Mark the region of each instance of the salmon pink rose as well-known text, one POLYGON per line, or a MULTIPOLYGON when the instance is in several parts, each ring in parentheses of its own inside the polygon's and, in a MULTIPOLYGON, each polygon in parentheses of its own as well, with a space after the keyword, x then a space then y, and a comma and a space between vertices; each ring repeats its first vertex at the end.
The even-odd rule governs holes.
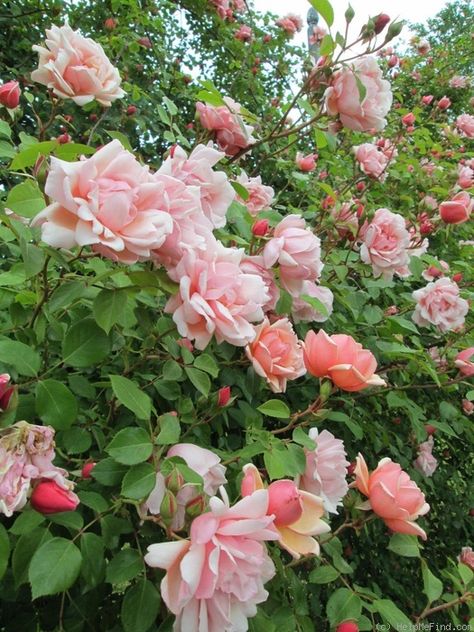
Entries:
POLYGON ((385 386, 384 380, 375 374, 377 363, 375 358, 371 352, 365 349, 350 336, 342 334, 328 336, 324 330, 320 330, 317 335, 314 331, 309 331, 303 344, 304 362, 309 373, 318 378, 329 377, 336 386, 346 391, 358 391, 371 386, 385 386))
POLYGON ((315 154, 309 154, 305 156, 301 152, 297 152, 295 162, 298 168, 303 172, 309 172, 313 171, 316 167, 316 161, 319 155, 315 154))
POLYGON ((107 57, 101 45, 88 38, 83 37, 78 31, 73 31, 68 24, 61 27, 53 26, 50 30, 46 30, 46 47, 34 45, 33 50, 39 53, 39 67, 31 73, 32 80, 47 86, 57 96, 64 99, 71 99, 78 105, 82 106, 96 99, 101 105, 108 107, 117 99, 122 97, 126 94, 120 87, 121 80, 118 70, 111 63, 107 57))
POLYGON ((306 372, 304 365, 301 345, 290 321, 285 317, 270 324, 267 318, 255 328, 255 338, 246 348, 246 355, 252 363, 256 373, 265 379, 273 392, 277 393, 286 392, 287 380, 295 380, 306 372))
POLYGON ((241 198, 238 198, 239 202, 246 206, 249 212, 252 216, 256 216, 261 211, 269 210, 274 198, 274 189, 271 187, 263 184, 260 176, 249 178, 243 169, 237 180, 238 183, 245 187, 248 193, 248 198, 245 200, 241 198))
POLYGON ((293 35, 297 32, 301 31, 303 26, 303 22, 300 16, 293 14, 287 14, 287 15, 279 19, 274 23, 286 32, 285 33, 289 35, 293 35))
POLYGON ((385 280, 391 280, 394 274, 403 277, 409 276, 410 272, 408 266, 410 256, 408 251, 411 239, 405 224, 405 219, 400 215, 396 214, 385 208, 377 210, 371 222, 365 232, 360 252, 362 261, 371 264, 375 278, 382 275, 385 280))
POLYGON ((253 127, 245 124, 240 114, 241 105, 229 97, 224 97, 225 105, 219 106, 213 106, 199 102, 195 105, 201 123, 203 127, 215 133, 215 138, 219 147, 228 156, 233 156, 241 150, 254 143, 256 139, 252 137, 253 127))
POLYGON ((0 86, 0 104, 10 109, 16 108, 19 104, 21 93, 18 81, 10 81, 0 86))
POLYGON ((458 193, 449 201, 442 202, 439 206, 439 211, 441 219, 448 224, 460 224, 469 220, 472 211, 474 207, 474 200, 465 190, 458 193))
POLYGON ((468 377, 474 376, 474 347, 470 347, 458 353, 455 359, 455 366, 459 369, 460 373, 468 377))
POLYGON ((366 143, 354 147, 355 156, 361 170, 367 175, 381 181, 384 181, 386 177, 386 169, 389 162, 389 157, 375 145, 371 143, 366 143))
POLYGON ((381 130, 386 126, 386 116, 392 104, 392 95, 389 82, 383 79, 382 73, 375 58, 371 56, 367 56, 358 59, 337 71, 331 78, 330 86, 325 93, 325 101, 328 114, 333 115, 339 115, 342 124, 347 128, 358 131, 381 130), (367 92, 361 102, 357 78, 367 92))
POLYGON ((428 539, 425 532, 415 521, 421 516, 423 516, 431 509, 425 500, 425 496, 418 487, 410 478, 408 474, 402 470, 400 465, 387 458, 382 459, 375 470, 370 474, 363 456, 359 454, 356 460, 355 477, 355 487, 368 498, 368 502, 364 505, 363 509, 372 509, 376 515, 380 517, 391 530, 395 532, 419 536, 424 540, 428 539))
POLYGON ((469 138, 474 138, 474 116, 467 114, 463 114, 458 116, 456 120, 456 126, 461 133, 465 136, 469 138))
POLYGON ((459 296, 459 287, 446 276, 433 282, 429 283, 425 287, 415 291, 412 295, 417 304, 411 319, 418 325, 423 326, 435 325, 442 332, 455 330, 461 327, 464 323, 465 317, 469 310, 469 305, 467 301, 459 296))

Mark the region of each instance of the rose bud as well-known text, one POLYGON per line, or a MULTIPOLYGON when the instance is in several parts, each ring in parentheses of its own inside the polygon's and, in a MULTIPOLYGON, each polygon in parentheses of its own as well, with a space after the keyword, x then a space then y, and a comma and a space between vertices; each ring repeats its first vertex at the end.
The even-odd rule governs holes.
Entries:
POLYGON ((388 62, 388 66, 392 68, 399 64, 399 59, 396 55, 392 55, 389 59, 388 62))
POLYGON ((423 235, 430 234, 433 232, 434 228, 433 223, 429 221, 425 221, 421 223, 420 228, 420 233, 423 235))
POLYGON ((402 123, 406 126, 412 126, 415 121, 415 115, 411 112, 403 116, 401 120, 402 120, 402 123))
POLYGON ((272 36, 268 34, 266 34, 263 38, 263 42, 265 43, 269 43, 272 39, 272 36))
POLYGON ((115 29, 117 25, 117 21, 115 18, 111 17, 110 17, 105 20, 104 25, 107 30, 113 30, 115 29))
POLYGON ((468 221, 472 210, 474 206, 474 199, 471 199, 469 194, 465 191, 461 191, 453 197, 450 201, 446 201, 440 204, 439 209, 441 219, 448 224, 460 224, 468 221))
POLYGON ((53 480, 43 479, 40 483, 36 485, 30 498, 30 503, 33 508, 40 513, 47 514, 70 511, 74 511, 79 503, 79 498, 71 490, 62 488, 53 480))
POLYGON ((132 105, 131 105, 127 107, 126 113, 128 116, 132 116, 136 113, 137 109, 136 106, 132 105))
POLYGON ((446 96, 445 96, 439 100, 437 104, 438 109, 444 110, 450 107, 451 103, 451 100, 446 96))
POLYGON ((347 475, 350 476, 354 473, 356 466, 356 461, 354 461, 350 463, 347 469, 347 475))
POLYGON ((163 499, 160 506, 160 516, 164 523, 168 526, 170 525, 178 509, 177 501, 174 495, 168 488, 165 492, 163 499))
POLYGON ((271 483, 268 489, 268 506, 267 515, 274 514, 275 516, 274 523, 281 526, 290 525, 297 521, 302 516, 302 506, 298 490, 294 482, 286 479, 282 479, 271 483))
POLYGON ((392 305, 385 310, 384 314, 387 316, 392 316, 397 314, 398 312, 398 308, 394 305, 392 305))
POLYGON ((269 221, 266 219, 263 219, 255 221, 252 227, 252 234, 259 237, 262 237, 266 235, 268 231, 269 227, 269 221))
POLYGON ((82 478, 85 479, 91 478, 91 473, 96 464, 95 462, 90 462, 85 464, 84 464, 81 471, 82 478))
POLYGON ((5 373, 0 375, 0 412, 4 412, 8 407, 12 396, 14 392, 15 388, 14 386, 9 386, 10 379, 10 375, 5 373))
POLYGON ((19 104, 21 92, 17 81, 10 81, 0 86, 0 104, 10 109, 16 108, 19 104))
POLYGON ((218 394, 217 405, 220 407, 225 407, 228 403, 230 399, 231 395, 231 391, 230 386, 226 386, 219 389, 218 394))
POLYGON ((456 273, 452 276, 452 280, 456 283, 457 283, 461 282, 463 278, 463 274, 461 273, 456 273))
POLYGON ((462 400, 462 405, 463 411, 465 414, 471 416, 474 411, 474 402, 464 399, 462 400))
POLYGON ((64 133, 59 136, 55 139, 61 144, 66 144, 70 142, 71 142, 72 138, 71 137, 68 133, 64 133))
POLYGON ((150 41, 149 37, 142 37, 137 40, 140 45, 146 48, 151 48, 152 46, 151 39, 150 41))
POLYGON ((425 430, 429 436, 435 434, 436 430, 436 429, 433 425, 429 424, 426 424, 425 426, 425 430))
POLYGON ((391 18, 386 14, 380 13, 382 14, 380 14, 374 18, 374 30, 375 34, 379 34, 383 31, 386 26, 390 21, 391 18))
POLYGON ((185 482, 184 478, 176 466, 165 479, 165 484, 168 490, 169 490, 176 495, 183 486, 184 486, 185 482))
POLYGON ((357 191, 361 192, 365 190, 365 183, 363 182, 358 182, 356 186, 357 191))
POLYGON ((194 128, 194 123, 191 122, 185 125, 186 129, 191 130, 195 129, 194 128))
POLYGON ((433 100, 433 95, 426 95, 422 97, 422 103, 425 105, 430 105, 433 100))
POLYGON ((198 495, 187 503, 185 509, 187 515, 192 519, 193 519, 200 515, 204 512, 206 508, 206 504, 205 499, 203 495, 198 495))
POLYGON ((358 632, 359 628, 357 624, 353 621, 346 621, 344 622, 339 624, 336 629, 336 632, 358 632))

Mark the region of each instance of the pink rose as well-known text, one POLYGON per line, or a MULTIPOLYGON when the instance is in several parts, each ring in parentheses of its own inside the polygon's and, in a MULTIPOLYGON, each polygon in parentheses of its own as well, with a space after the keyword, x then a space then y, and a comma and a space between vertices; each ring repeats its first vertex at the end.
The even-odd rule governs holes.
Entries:
POLYGON ((463 398, 462 403, 462 408, 464 413, 469 416, 473 414, 474 412, 474 402, 471 401, 463 398))
POLYGON ((270 325, 268 318, 255 327, 255 338, 245 349, 247 357, 251 361, 256 373, 265 379, 274 393, 286 392, 287 380, 295 380, 306 372, 304 365, 301 345, 288 318, 281 318, 270 325))
POLYGON ((348 67, 343 67, 333 75, 330 87, 325 91, 326 109, 330 115, 339 115, 344 126, 357 131, 382 130, 386 124, 385 118, 392 104, 392 95, 389 82, 382 78, 382 73, 375 58, 370 55, 356 60, 348 67), (362 100, 360 95, 356 76, 367 92, 362 100))
POLYGON ((78 496, 70 490, 62 488, 53 480, 41 480, 35 487, 31 495, 30 502, 32 507, 41 514, 48 514, 61 512, 74 511, 80 502, 78 496))
POLYGON ((18 81, 10 81, 0 86, 0 104, 10 109, 16 108, 19 104, 21 93, 18 81))
POLYGON ((458 368, 460 373, 468 377, 474 376, 474 347, 470 347, 458 353, 456 356, 454 364, 458 368))
POLYGON ((266 312, 274 310, 280 296, 280 291, 275 281, 273 271, 265 266, 264 260, 262 255, 256 255, 250 256, 244 255, 241 262, 240 267, 241 271, 247 274, 256 275, 260 277, 265 286, 268 298, 262 305, 263 312, 266 312))
POLYGON ((301 171, 305 172, 309 172, 313 171, 316 167, 316 161, 319 155, 315 154, 309 154, 305 156, 300 152, 297 152, 295 160, 296 165, 301 171))
POLYGON ((253 36, 253 32, 251 28, 247 25, 241 25, 238 30, 234 33, 234 37, 239 40, 243 42, 247 42, 251 41, 253 36))
POLYGON ((377 210, 363 237, 360 253, 362 262, 372 264, 373 272, 375 277, 382 275, 384 279, 391 280, 394 274, 406 278, 410 273, 408 266, 410 256, 408 250, 410 246, 410 235, 405 225, 405 219, 400 215, 393 213, 387 209, 382 208, 377 210))
POLYGON ((429 43, 426 39, 420 39, 417 44, 417 48, 418 52, 422 55, 426 55, 431 49, 431 47, 429 43))
POLYGON ((376 145, 369 143, 365 143, 354 147, 355 156, 362 171, 369 176, 384 181, 386 178, 386 168, 389 162, 389 159, 383 151, 380 151, 376 145))
POLYGON ((328 288, 320 286, 311 281, 303 281, 300 295, 293 298, 292 309, 292 317, 295 323, 304 322, 324 322, 331 316, 333 309, 333 301, 334 297, 332 291, 328 288), (302 297, 305 296, 315 299, 321 303, 325 310, 320 309, 319 306, 314 306, 302 297))
MULTIPOLYGON (((147 170, 137 162, 133 155, 124 149, 118 140, 114 140, 99 150, 90 158, 74 162, 67 162, 53 157, 45 188, 46 193, 54 201, 34 218, 33 225, 41 227, 43 241, 54 247, 64 248, 91 245, 93 250, 109 258, 127 263, 150 258, 153 249, 160 247, 173 229, 173 221, 168 208, 164 208, 172 191, 166 191, 166 182, 154 182, 147 170)), ((168 184, 185 188, 179 181, 170 178, 168 184)), ((190 207, 194 201, 190 199, 187 203, 190 207)))
POLYGON ((240 267, 244 250, 226 248, 216 241, 215 248, 198 252, 192 250, 185 252, 175 269, 169 272, 170 277, 179 284, 178 293, 169 299, 165 307, 165 312, 172 314, 180 335, 195 341, 196 348, 204 350, 214 334, 218 343, 224 340, 235 346, 245 346, 255 338, 255 331, 250 323, 263 319, 263 305, 270 299, 264 283, 260 276, 243 272, 240 267))
POLYGON ((474 570, 474 552, 471 547, 463 547, 459 556, 458 557, 458 561, 463 564, 467 565, 469 567, 473 570, 474 570))
POLYGON ((439 109, 444 110, 450 107, 451 103, 451 100, 446 96, 444 96, 438 101, 437 106, 439 109))
POLYGON ((0 374, 0 413, 7 410, 12 396, 15 390, 15 387, 10 385, 10 375, 5 373, 6 374, 0 374))
POLYGON ((458 178, 457 183, 461 188, 466 189, 471 188, 474 184, 474 170, 470 166, 466 165, 458 164, 458 178))
POLYGON ((303 22, 301 18, 297 15, 293 14, 289 14, 279 19, 274 23, 278 26, 283 30, 289 35, 293 35, 297 32, 301 30, 303 26, 303 22))
POLYGON ((183 458, 188 466, 203 478, 204 486, 203 485, 204 492, 210 496, 214 496, 217 492, 220 486, 227 482, 225 475, 226 468, 221 464, 221 460, 216 454, 209 450, 190 443, 179 443, 171 447, 167 453, 167 458, 174 457, 179 457, 183 458))
POLYGON ((228 12, 232 10, 230 8, 230 4, 229 0, 209 0, 214 6, 215 7, 218 14, 223 20, 227 18, 228 16, 228 12))
POLYGON ((434 98, 434 96, 432 95, 424 95, 422 98, 422 103, 425 105, 430 105, 432 102, 434 98))
POLYGON ((458 75, 454 75, 451 79, 450 78, 449 85, 451 88, 458 89, 467 87, 468 83, 468 81, 467 77, 458 75))
POLYGON ((243 169, 236 180, 238 183, 245 187, 249 195, 248 199, 244 200, 240 197, 238 198, 239 202, 246 206, 249 212, 253 217, 261 211, 269 210, 274 198, 274 190, 272 187, 262 184, 261 176, 249 178, 243 169))
POLYGON ((233 156, 243 149, 254 143, 255 139, 252 134, 254 128, 245 124, 240 114, 241 105, 228 97, 224 97, 225 106, 213 106, 198 102, 196 105, 196 109, 203 127, 211 131, 215 132, 216 141, 220 148, 228 156, 233 156))
POLYGON ((443 221, 448 224, 460 224, 469 220, 472 211, 474 207, 474 198, 471 198, 467 192, 463 191, 458 193, 449 201, 442 202, 439 207, 440 216, 443 221))
POLYGON ((387 458, 382 459, 375 470, 370 475, 363 456, 359 454, 356 460, 355 477, 355 487, 370 500, 364 508, 372 509, 385 523, 394 532, 420 536, 424 541, 427 537, 425 531, 415 522, 419 517, 424 515, 431 509, 425 500, 425 496, 418 487, 402 469, 400 465, 387 458))
POLYGON ((192 523, 190 540, 165 542, 149 546, 144 560, 149 566, 163 569, 167 572, 161 583, 161 594, 170 611, 176 615, 175 630, 213 630, 217 631, 247 629, 246 619, 256 615, 258 604, 264 602, 269 596, 263 585, 275 574, 274 565, 267 553, 264 541, 278 539, 279 535, 273 524, 273 516, 267 516, 268 500, 268 491, 260 489, 230 507, 226 496, 224 502, 216 497, 211 499, 209 512, 199 516, 192 523))
POLYGON ((458 116, 456 120, 456 126, 461 133, 465 136, 469 138, 474 138, 474 116, 469 114, 463 114, 458 116))
POLYGON ((356 235, 359 229, 359 218, 353 202, 345 202, 339 207, 333 207, 331 211, 331 216, 334 220, 336 229, 341 237, 346 237, 349 235, 356 235))
POLYGON ((432 453, 434 442, 433 436, 429 436, 428 440, 420 444, 418 448, 418 455, 413 464, 415 468, 426 477, 431 477, 437 468, 438 462, 432 453))
POLYGON ((371 352, 365 349, 350 336, 342 334, 328 336, 324 330, 319 330, 318 335, 313 331, 308 332, 303 344, 304 362, 309 373, 318 378, 329 377, 336 386, 346 391, 358 391, 370 386, 384 386, 385 382, 375 372, 377 365, 376 359, 371 352))
POLYGON ((109 107, 113 101, 124 96, 124 92, 120 87, 121 79, 118 71, 111 63, 107 57, 101 45, 88 38, 83 37, 78 31, 73 31, 68 24, 61 27, 54 26, 46 32, 46 48, 37 45, 33 45, 33 50, 39 53, 39 68, 31 73, 32 80, 47 86, 59 97, 65 99, 71 99, 78 105, 82 106, 96 99, 101 105, 109 107))
POLYGON ((424 326, 435 325, 442 332, 455 330, 461 327, 464 323, 465 317, 469 310, 469 305, 467 301, 459 296, 459 287, 447 277, 443 277, 414 292, 412 296, 417 303, 411 319, 419 326, 424 326))
POLYGON ((415 115, 411 112, 403 116, 401 120, 402 120, 403 125, 408 126, 412 126, 415 122, 415 115))
POLYGON ((432 281, 445 275, 445 273, 448 273, 450 269, 449 264, 442 260, 439 260, 439 268, 433 265, 430 266, 425 270, 422 273, 423 278, 428 281, 432 281))
POLYGON ((290 293, 295 294, 299 292, 305 279, 314 281, 318 279, 322 270, 320 240, 311 231, 306 228, 306 222, 298 215, 287 215, 275 228, 272 239, 268 241, 264 249, 263 255, 265 266, 270 267, 279 262, 280 278, 283 285, 290 293))

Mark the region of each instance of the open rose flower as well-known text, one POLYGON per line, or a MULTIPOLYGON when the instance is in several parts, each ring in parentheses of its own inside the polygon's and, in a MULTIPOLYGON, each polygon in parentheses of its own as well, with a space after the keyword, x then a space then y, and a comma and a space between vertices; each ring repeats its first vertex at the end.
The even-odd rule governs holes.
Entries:
POLYGON ((286 391, 287 380, 293 380, 303 375, 306 371, 303 360, 302 348, 297 336, 294 331, 291 322, 286 318, 282 318, 270 324, 267 318, 255 328, 255 338, 246 348, 246 354, 253 366, 257 374, 265 379, 273 392, 279 393, 286 391))
POLYGON ((374 276, 377 277, 382 275, 384 279, 391 280, 394 274, 403 277, 409 276, 410 272, 408 266, 410 256, 408 250, 410 246, 410 235, 405 225, 405 219, 400 215, 396 214, 384 208, 377 210, 372 220, 366 229, 360 251, 362 262, 372 264, 374 276))
POLYGON ((293 297, 292 308, 292 318, 295 323, 304 322, 324 322, 331 316, 333 309, 333 303, 334 297, 332 291, 328 288, 320 286, 311 281, 303 281, 301 289, 301 295, 293 297), (312 299, 316 299, 321 305, 321 306, 308 302, 312 299))
POLYGON ((431 477, 437 468, 438 463, 432 452, 434 445, 434 441, 433 436, 429 436, 428 440, 421 443, 418 447, 418 455, 413 464, 415 468, 422 474, 427 477, 431 477))
POLYGON ((149 566, 163 569, 167 572, 161 583, 161 595, 169 610, 176 615, 174 630, 184 632, 219 632, 248 629, 247 619, 257 614, 257 605, 267 600, 268 594, 263 585, 275 575, 275 568, 266 550, 265 541, 278 539, 279 535, 273 524, 273 516, 268 514, 269 495, 267 490, 259 489, 231 507, 223 490, 224 502, 217 497, 213 497, 210 502, 210 511, 197 517, 192 523, 190 539, 160 543, 149 546, 144 560, 149 566))
POLYGON ((460 373, 468 377, 474 376, 474 347, 470 347, 458 353, 456 356, 454 364, 459 369, 460 373))
POLYGON ((428 283, 425 287, 415 291, 412 295, 417 304, 411 319, 418 325, 423 326, 435 325, 439 330, 443 332, 455 330, 461 327, 464 323, 465 317, 469 310, 469 305, 467 301, 459 296, 459 288, 456 283, 452 282, 449 278, 444 277, 434 282, 428 283))
POLYGON ((297 32, 301 31, 303 26, 303 22, 300 16, 291 13, 279 19, 274 23, 278 26, 287 34, 291 36, 297 32))
POLYGON ((466 189, 471 188, 474 184, 474 170, 471 166, 459 164, 458 167, 458 178, 457 183, 461 188, 466 189))
POLYGON ((256 216, 261 211, 269 210, 274 198, 274 191, 272 187, 263 184, 260 176, 249 178, 243 169, 237 180, 238 183, 244 186, 248 193, 248 197, 246 200, 239 198, 239 202, 246 206, 249 212, 252 216, 256 216))
POLYGON ((466 114, 462 114, 456 118, 456 126, 459 131, 465 136, 469 138, 474 138, 474 115, 466 114))
POLYGON ((356 460, 355 477, 355 487, 369 499, 362 508, 367 509, 372 509, 376 515, 380 517, 391 530, 395 532, 419 536, 426 541, 426 533, 415 521, 426 514, 430 508, 425 500, 425 496, 418 487, 410 478, 408 474, 402 470, 400 465, 387 458, 382 459, 375 470, 370 474, 363 456, 359 454, 356 460))
POLYGON ((358 391, 371 386, 385 386, 385 381, 375 374, 377 363, 375 358, 371 352, 365 349, 350 336, 342 334, 328 336, 322 328, 317 334, 313 331, 309 331, 303 344, 304 360, 308 372, 319 378, 328 377, 336 386, 346 391, 358 391))
POLYGON ((366 143, 354 147, 355 156, 361 170, 367 175, 381 181, 384 181, 386 177, 386 168, 389 162, 389 159, 385 153, 378 148, 378 146, 371 143, 366 143))
POLYGON ((94 100, 107 107, 111 105, 113 101, 124 96, 125 92, 120 87, 121 80, 118 70, 111 63, 107 57, 101 45, 88 38, 83 37, 78 31, 73 31, 68 24, 61 27, 54 26, 46 32, 46 47, 34 45, 33 50, 39 53, 39 68, 31 73, 32 80, 47 86, 59 97, 65 99, 71 99, 78 105, 82 106, 94 100))
POLYGON ((295 162, 298 168, 303 172, 309 172, 313 171, 316 167, 316 161, 319 155, 315 154, 311 154, 305 155, 298 151, 295 158, 295 162))
POLYGON ((465 191, 461 191, 454 196, 451 200, 443 202, 439 205, 439 211, 441 219, 448 224, 460 224, 468 221, 474 207, 474 198, 471 198, 469 194, 465 191))
POLYGON ((471 547, 463 547, 459 556, 458 557, 458 561, 463 564, 467 565, 469 567, 474 571, 474 552, 471 547))
POLYGON ((367 56, 358 59, 337 71, 331 78, 330 87, 325 91, 326 108, 329 115, 339 115, 342 124, 347 128, 358 131, 381 130, 386 126, 386 116, 392 104, 392 95, 389 82, 383 79, 381 71, 375 58, 371 56, 367 56), (356 76, 365 89, 365 96, 361 99, 359 88, 356 76))
POLYGON ((241 261, 240 267, 241 271, 245 273, 259 276, 263 282, 265 286, 267 298, 262 304, 262 308, 265 313, 274 310, 280 296, 280 291, 275 281, 273 271, 265 266, 264 260, 262 255, 244 255, 241 261))
POLYGON ((203 127, 215 133, 215 139, 220 148, 228 156, 233 156, 241 150, 254 143, 256 139, 252 137, 253 127, 245 124, 240 114, 241 105, 229 97, 224 97, 225 105, 219 106, 214 106, 199 102, 195 105, 201 123, 203 127))

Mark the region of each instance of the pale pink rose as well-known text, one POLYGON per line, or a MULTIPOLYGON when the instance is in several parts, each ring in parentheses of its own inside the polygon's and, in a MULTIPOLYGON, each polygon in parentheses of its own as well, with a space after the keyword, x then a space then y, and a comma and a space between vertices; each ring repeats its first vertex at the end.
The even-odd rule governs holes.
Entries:
POLYGON ((230 8, 230 4, 229 0, 209 0, 211 4, 215 7, 218 14, 221 18, 221 19, 225 19, 228 17, 228 13, 231 9, 230 8))
POLYGON ((431 324, 437 327, 442 332, 450 331, 458 329, 464 324, 465 317, 469 310, 469 305, 467 301, 459 296, 459 287, 447 277, 443 277, 414 292, 412 296, 417 303, 411 319, 419 326, 428 326, 431 324))
POLYGON ((167 453, 167 458, 174 457, 179 457, 183 458, 188 466, 202 477, 204 483, 203 488, 205 493, 211 496, 216 494, 220 486, 227 482, 225 475, 226 468, 221 463, 221 459, 213 452, 207 449, 188 443, 180 443, 171 447, 167 453))
POLYGON ((463 399, 462 402, 462 408, 464 413, 469 416, 473 414, 474 412, 474 402, 471 401, 467 399, 463 399))
POLYGON ((457 89, 464 88, 468 86, 468 81, 467 77, 458 75, 456 75, 451 78, 449 82, 449 87, 457 89))
POLYGON ((192 523, 190 539, 160 543, 149 546, 144 560, 149 566, 163 569, 167 572, 161 583, 162 598, 171 612, 177 616, 174 629, 189 632, 218 632, 244 630, 248 627, 247 618, 255 616, 258 604, 266 601, 268 594, 264 587, 265 582, 273 577, 275 569, 263 543, 267 540, 277 540, 279 536, 273 524, 273 516, 267 516, 268 500, 268 491, 261 489, 243 499, 231 507, 224 493, 225 503, 216 497, 211 499, 209 512, 197 517, 192 523))
MULTIPOLYGON (((321 535, 330 531, 329 525, 322 519, 325 513, 322 499, 307 491, 299 490, 294 481, 283 479, 271 483, 268 488, 268 506, 267 513, 273 517, 274 525, 278 532, 280 546, 289 552, 295 559, 299 559, 302 555, 319 555, 320 551, 319 543, 313 536, 321 535)), ((241 494, 245 497, 263 490, 264 484, 258 471, 252 463, 243 467, 244 476, 241 486, 241 494)))
POLYGON ((282 285, 292 294, 297 294, 300 290, 304 280, 317 280, 321 273, 322 269, 320 240, 306 226, 305 220, 298 215, 287 215, 275 228, 272 239, 267 242, 263 252, 263 256, 266 267, 271 267, 278 261, 282 285))
POLYGON ((366 143, 354 147, 355 156, 361 170, 367 175, 383 182, 386 178, 386 168, 389 162, 387 156, 375 145, 371 143, 366 143))
POLYGON ((456 120, 456 126, 461 133, 465 136, 469 138, 474 138, 474 116, 469 114, 463 114, 458 116, 456 120))
POLYGON ((256 216, 261 211, 269 210, 274 198, 274 189, 271 187, 263 184, 260 176, 249 178, 243 169, 236 181, 245 187, 248 192, 249 196, 247 200, 243 200, 242 198, 238 198, 239 202, 246 206, 249 212, 252 216, 256 216))
POLYGON ((342 334, 328 336, 324 330, 320 330, 317 335, 313 330, 307 333, 303 346, 303 355, 305 364, 309 373, 318 378, 328 377, 337 386, 343 390, 350 391, 358 391, 370 386, 385 386, 384 380, 375 374, 377 363, 375 358, 371 352, 365 349, 350 336, 342 334))
POLYGON ((474 198, 471 198, 469 194, 465 191, 461 191, 455 195, 451 200, 443 202, 439 205, 439 211, 441 219, 448 224, 460 224, 469 220, 472 211, 474 207, 474 198))
POLYGON ((386 126, 386 116, 392 104, 392 95, 389 82, 383 79, 381 71, 375 58, 371 56, 356 59, 350 66, 341 68, 332 77, 330 87, 325 91, 326 109, 330 115, 339 115, 342 123, 345 127, 358 131, 381 130, 386 126), (356 79, 356 75, 365 88, 366 93, 362 101, 356 79))
POLYGON ((243 149, 254 143, 255 139, 252 135, 254 128, 245 124, 240 114, 241 105, 228 97, 224 97, 225 106, 213 106, 198 102, 196 105, 196 109, 203 127, 211 131, 215 132, 215 138, 219 147, 228 156, 233 156, 243 149))
POLYGON ((431 47, 429 43, 426 39, 422 39, 418 41, 417 45, 417 49, 420 54, 425 55, 431 50, 431 47))
POLYGON ((247 10, 247 6, 245 0, 232 0, 232 7, 235 12, 246 12, 247 10))
MULTIPOLYGON (((46 180, 45 191, 53 202, 33 219, 33 225, 41 227, 43 241, 54 247, 64 248, 91 245, 93 250, 113 259, 128 263, 150 258, 152 250, 161 246, 173 228, 172 218, 163 206, 167 203, 169 193, 163 183, 154 183, 148 171, 137 162, 133 155, 124 149, 118 140, 114 140, 100 149, 90 158, 74 162, 68 162, 55 158, 51 159, 51 169, 46 180)), ((174 180, 175 186, 184 187, 179 181, 174 180)))
POLYGON ((438 208, 438 203, 436 199, 432 196, 428 195, 425 195, 421 201, 421 204, 425 207, 430 210, 434 210, 438 208))
POLYGON ((243 42, 248 42, 252 40, 253 36, 253 32, 251 28, 247 25, 241 25, 238 30, 234 33, 234 37, 239 40, 243 42))
POLYGON ((364 457, 360 453, 356 460, 356 467, 354 473, 356 478, 355 483, 356 488, 370 500, 364 504, 363 509, 370 509, 381 518, 390 529, 395 532, 419 536, 425 541, 427 537, 425 531, 415 522, 420 516, 424 516, 431 509, 425 500, 425 496, 418 487, 410 478, 408 474, 402 470, 400 465, 387 458, 382 459, 375 470, 370 475, 364 457))
POLYGON ((461 188, 466 189, 471 188, 474 184, 474 170, 470 166, 466 165, 458 164, 458 178, 457 183, 461 188))
POLYGON ((459 369, 460 373, 468 377, 474 376, 474 347, 470 347, 458 353, 456 356, 454 364, 459 369))
POLYGON ((262 306, 263 311, 266 312, 274 310, 280 296, 280 291, 275 281, 275 278, 272 270, 266 267, 262 255, 254 255, 252 256, 244 255, 241 262, 240 267, 241 271, 247 274, 256 275, 260 277, 264 284, 268 295, 268 299, 262 306))
POLYGON ((226 223, 226 213, 235 196, 235 192, 229 181, 226 173, 222 171, 214 171, 213 167, 224 157, 224 153, 212 148, 211 143, 207 145, 197 145, 189 155, 178 145, 156 173, 173 177, 192 187, 199 187, 202 211, 214 228, 223 228, 226 223))
POLYGON ((471 547, 463 547, 459 556, 458 555, 458 560, 459 562, 464 564, 471 568, 473 571, 474 569, 474 552, 471 547))
POLYGON ((433 161, 429 161, 427 158, 423 158, 420 162, 421 169, 430 176, 432 176, 435 171, 437 167, 437 166, 433 161))
POLYGON ((432 452, 434 445, 434 441, 433 436, 429 436, 428 440, 420 444, 418 448, 418 455, 413 464, 415 468, 422 474, 427 477, 431 477, 437 468, 438 464, 437 459, 433 456, 432 452))
POLYGON ((255 330, 250 323, 262 320, 264 315, 262 305, 268 302, 269 298, 264 282, 260 276, 243 272, 240 267, 244 252, 239 249, 226 248, 216 241, 215 247, 205 251, 186 251, 178 264, 169 274, 172 279, 180 285, 177 294, 169 299, 165 307, 165 311, 172 314, 180 335, 195 341, 196 348, 204 349, 214 335, 218 343, 224 340, 235 346, 245 346, 255 338, 255 330))
POLYGON ((338 514, 338 507, 342 505, 342 500, 347 493, 349 488, 346 479, 349 463, 346 459, 346 454, 342 440, 336 439, 334 435, 325 429, 319 433, 317 428, 310 428, 309 437, 317 444, 314 450, 305 449, 306 457, 306 469, 299 479, 298 484, 299 488, 305 490, 322 498, 325 510, 330 513, 338 514))
POLYGON ((295 160, 296 165, 301 171, 305 172, 309 172, 313 171, 316 167, 316 161, 319 155, 315 154, 309 154, 305 156, 300 152, 297 152, 295 160))
POLYGON ((110 107, 113 101, 124 96, 125 92, 120 87, 121 80, 118 70, 110 62, 101 45, 88 38, 83 37, 78 31, 73 31, 68 24, 61 27, 53 26, 50 30, 46 30, 46 48, 35 44, 32 49, 39 53, 39 68, 31 73, 32 80, 45 85, 59 97, 65 99, 71 99, 78 105, 82 106, 96 99, 102 106, 110 107))
POLYGON ((255 338, 245 349, 247 357, 251 361, 256 373, 265 379, 273 392, 280 393, 286 391, 287 380, 295 380, 306 372, 304 365, 301 345, 288 318, 281 318, 270 325, 268 318, 255 327, 255 338))
POLYGON ((382 208, 377 210, 363 237, 360 253, 362 261, 372 265, 373 271, 375 277, 382 275, 384 279, 391 280, 394 274, 403 277, 411 275, 408 266, 410 256, 408 250, 410 246, 410 235, 405 225, 405 220, 401 215, 393 213, 389 209, 382 208))
POLYGON ((309 43, 310 45, 317 44, 322 41, 327 34, 328 34, 326 29, 320 26, 314 26, 313 29, 312 33, 309 38, 309 43))
POLYGON ((300 16, 293 14, 289 14, 285 16, 276 20, 275 24, 283 30, 289 35, 293 35, 297 32, 301 30, 303 26, 303 22, 300 16))
POLYGON ((438 368, 443 369, 448 366, 448 362, 446 358, 440 355, 438 347, 431 347, 428 349, 428 353, 430 357, 433 362, 438 368))
POLYGON ((331 316, 333 309, 333 303, 334 297, 332 291, 328 288, 322 287, 311 281, 303 281, 301 289, 301 295, 293 297, 292 310, 292 317, 295 323, 304 322, 324 322, 331 316), (322 304, 326 311, 325 313, 316 306, 314 306, 305 300, 302 296, 307 296, 318 300, 322 304))

